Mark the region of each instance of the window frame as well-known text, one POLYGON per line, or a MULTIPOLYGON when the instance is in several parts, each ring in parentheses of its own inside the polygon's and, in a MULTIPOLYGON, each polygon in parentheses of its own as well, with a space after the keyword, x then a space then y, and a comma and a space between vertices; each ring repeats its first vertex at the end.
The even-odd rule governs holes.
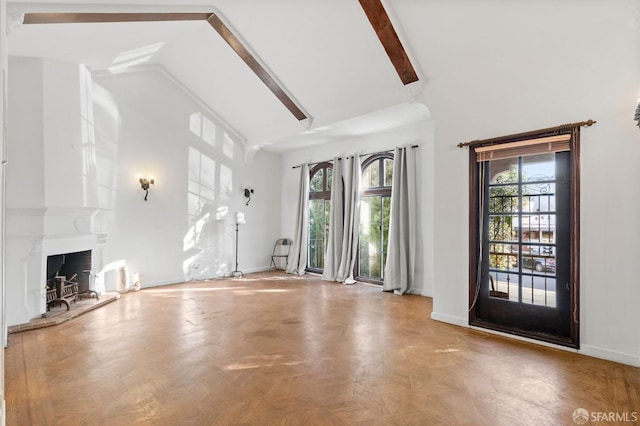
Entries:
MULTIPOLYGON (((389 202, 391 202, 392 184, 386 187, 385 183, 384 164, 385 160, 391 160, 393 169, 393 161, 395 161, 393 152, 386 152, 369 155, 365 160, 361 162, 361 170, 363 176, 367 168, 368 168, 378 161, 380 169, 378 178, 380 186, 361 189, 360 194, 360 201, 364 197, 373 197, 377 196, 389 198, 389 202)), ((386 256, 381 269, 382 280, 360 275, 360 245, 358 242, 358 247, 354 271, 355 280, 378 285, 382 285, 384 277, 384 269, 386 261, 386 256)), ((383 254, 386 254, 386 248, 382 248, 383 254)), ((384 238, 381 232, 381 236, 384 242, 384 238)), ((388 231, 388 223, 387 225, 387 233, 388 231)), ((357 232, 360 233, 360 228, 357 232)))
MULTIPOLYGON (((328 161, 315 164, 311 169, 309 173, 309 196, 308 201, 317 200, 325 200, 325 206, 327 201, 331 202, 331 190, 329 187, 328 170, 333 168, 333 162, 328 161), (322 170, 323 176, 322 191, 311 191, 311 183, 315 175, 322 170)), ((323 261, 323 268, 311 267, 309 264, 311 259, 310 254, 310 250, 308 250, 309 255, 308 256, 305 271, 319 274, 323 273, 324 267, 324 258, 326 247, 326 236, 324 234, 322 251, 323 261)), ((307 234, 307 239, 306 243, 308 248, 310 245, 311 227, 309 225, 309 230, 307 234)), ((325 229, 327 229, 328 224, 325 222, 325 229)), ((309 208, 309 217, 312 210, 309 208)))

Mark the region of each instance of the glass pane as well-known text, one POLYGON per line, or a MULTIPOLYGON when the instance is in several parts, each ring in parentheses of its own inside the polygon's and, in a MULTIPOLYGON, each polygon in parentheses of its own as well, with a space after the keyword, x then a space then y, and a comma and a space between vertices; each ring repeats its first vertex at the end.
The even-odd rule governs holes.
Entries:
POLYGON ((393 170, 393 160, 389 159, 384 159, 384 186, 392 186, 393 170))
POLYGON ((493 213, 519 212, 518 191, 518 185, 509 185, 505 186, 490 187, 489 202, 489 212, 493 213))
POLYGON ((490 271, 489 276, 489 283, 490 297, 492 297, 514 301, 518 302, 518 288, 519 282, 517 273, 504 272, 490 271))
POLYGON ((390 212, 391 204, 390 197, 382 197, 383 205, 383 215, 382 224, 383 236, 382 234, 383 240, 383 256, 382 261, 383 271, 384 273, 384 267, 386 263, 386 257, 388 242, 389 224, 390 212))
POLYGON ((379 173, 380 161, 375 161, 368 166, 363 173, 362 180, 362 189, 375 188, 380 186, 379 177, 379 173))
POLYGON ((376 161, 369 166, 371 170, 371 174, 370 187, 374 188, 375 187, 379 187, 380 185, 380 161, 376 161))
POLYGON ((371 171, 369 167, 367 167, 363 172, 361 180, 361 189, 367 189, 370 187, 371 171))
POLYGON ((495 269, 507 271, 512 271, 517 264, 518 254, 517 245, 497 243, 493 243, 489 245, 489 265, 490 269, 495 269))
POLYGON ((359 245, 359 276, 367 277, 377 279, 381 279, 382 249, 382 242, 381 238, 382 234, 381 218, 382 210, 382 197, 376 196, 372 197, 363 197, 361 201, 361 215, 359 245))
POLYGON ((359 244, 359 267, 358 276, 369 277, 369 262, 368 264, 369 253, 370 231, 371 225, 370 216, 372 197, 362 197, 360 205, 360 221, 359 244))
POLYGON ((556 279, 552 277, 536 276, 523 274, 522 279, 522 302, 530 304, 552 307, 556 308, 556 279))
POLYGON ((556 270, 555 247, 551 246, 531 245, 522 245, 522 271, 535 274, 555 275, 556 270))
POLYGON ((324 205, 325 200, 309 200, 309 227, 308 250, 308 267, 322 269, 323 268, 324 250, 325 215, 324 205))
POLYGON ((537 182, 555 180, 555 153, 550 153, 546 154, 542 154, 522 157, 522 182, 537 182))
POLYGON ((555 183, 539 183, 537 184, 531 184, 523 185, 523 211, 528 212, 554 212, 556 207, 555 202, 555 183))
POLYGON ((369 259, 371 267, 370 274, 371 278, 382 278, 382 272, 381 268, 382 258, 382 197, 376 197, 372 203, 371 218, 371 234, 369 259))
POLYGON ((522 216, 522 227, 521 231, 522 235, 522 241, 531 242, 548 243, 555 244, 556 218, 556 214, 531 214, 522 216))
POLYGON ((508 159, 495 160, 491 161, 489 167, 490 184, 514 183, 518 183, 518 158, 506 158, 508 159))
POLYGON ((323 190, 323 169, 320 169, 315 173, 311 179, 310 184, 310 192, 322 192, 323 190))
POLYGON ((517 242, 517 217, 513 216, 494 215, 490 215, 489 220, 489 240, 494 241, 512 241, 517 242))
POLYGON ((331 168, 327 168, 327 187, 328 191, 331 191, 332 187, 332 181, 333 169, 331 168))
POLYGON ((326 253, 327 246, 328 242, 329 231, 330 213, 330 207, 331 203, 330 200, 325 200, 324 207, 325 212, 324 217, 324 237, 323 254, 326 253))

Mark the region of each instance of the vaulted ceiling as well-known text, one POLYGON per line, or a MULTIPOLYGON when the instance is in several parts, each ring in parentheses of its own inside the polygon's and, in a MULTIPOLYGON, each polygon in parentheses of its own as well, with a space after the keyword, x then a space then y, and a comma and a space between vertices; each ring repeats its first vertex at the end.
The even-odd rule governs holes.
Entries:
POLYGON ((409 102, 421 86, 419 65, 411 55, 411 45, 403 36, 403 30, 395 20, 391 2, 386 1, 383 8, 378 0, 321 0, 305 1, 283 0, 194 0, 187 6, 171 1, 122 0, 120 6, 89 1, 67 0, 63 6, 51 0, 8 3, 9 21, 19 21, 24 12, 24 24, 10 29, 9 38, 9 55, 42 57, 85 65, 94 72, 120 72, 159 64, 211 108, 248 141, 248 146, 277 151, 300 148, 333 140, 344 139, 425 120, 428 116, 425 106, 409 102), (188 13, 193 15, 176 17, 167 13, 188 13), (99 22, 104 21, 139 21, 143 22, 99 22), (63 15, 42 15, 46 13, 59 13, 63 15))

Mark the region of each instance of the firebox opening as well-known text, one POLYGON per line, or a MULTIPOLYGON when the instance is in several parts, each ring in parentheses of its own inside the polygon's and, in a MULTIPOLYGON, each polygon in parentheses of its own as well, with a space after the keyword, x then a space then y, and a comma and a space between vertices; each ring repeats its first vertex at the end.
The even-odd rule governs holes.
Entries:
POLYGON ((47 268, 46 277, 47 283, 56 280, 56 277, 65 277, 66 280, 74 280, 78 285, 78 295, 91 294, 90 286, 91 266, 92 262, 91 257, 91 250, 77 252, 53 255, 47 257, 47 268))

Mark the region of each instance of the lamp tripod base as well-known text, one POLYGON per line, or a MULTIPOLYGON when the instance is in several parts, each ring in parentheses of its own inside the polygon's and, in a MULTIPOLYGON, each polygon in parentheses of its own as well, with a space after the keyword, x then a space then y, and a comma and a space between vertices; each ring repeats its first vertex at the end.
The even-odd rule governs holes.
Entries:
POLYGON ((231 276, 234 278, 244 278, 244 276, 243 272, 238 270, 235 270, 231 272, 231 276))

